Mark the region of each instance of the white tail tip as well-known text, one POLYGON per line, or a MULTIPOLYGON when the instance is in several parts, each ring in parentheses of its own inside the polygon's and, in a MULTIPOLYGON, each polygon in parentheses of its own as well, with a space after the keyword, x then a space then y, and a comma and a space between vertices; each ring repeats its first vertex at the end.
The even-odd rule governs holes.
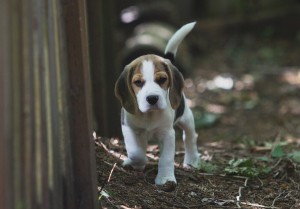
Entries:
POLYGON ((165 54, 170 53, 172 53, 175 57, 177 50, 178 47, 182 41, 186 36, 194 27, 196 23, 197 22, 193 22, 191 23, 186 24, 183 26, 178 30, 175 33, 168 42, 168 43, 165 50, 165 54))

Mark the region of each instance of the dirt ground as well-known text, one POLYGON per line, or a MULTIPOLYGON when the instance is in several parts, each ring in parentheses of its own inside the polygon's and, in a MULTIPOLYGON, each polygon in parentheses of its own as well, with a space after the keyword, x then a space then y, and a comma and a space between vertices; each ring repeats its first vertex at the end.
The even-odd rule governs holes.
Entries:
POLYGON ((177 151, 175 156, 177 185, 166 185, 160 188, 153 183, 157 172, 157 163, 159 152, 157 145, 151 144, 147 154, 149 161, 144 172, 138 172, 131 170, 125 170, 121 167, 122 159, 127 155, 122 138, 109 139, 102 137, 95 137, 99 197, 102 208, 241 208, 300 208, 300 95, 300 30, 280 34, 277 28, 271 28, 231 33, 220 36, 215 32, 211 34, 207 33, 203 39, 194 38, 204 35, 197 31, 190 37, 193 57, 192 71, 187 73, 185 91, 194 112, 198 135, 198 146, 202 156, 203 165, 197 170, 186 170, 182 168, 182 164, 184 152, 179 133, 177 141, 177 151), (239 160, 244 163, 239 164, 239 160))

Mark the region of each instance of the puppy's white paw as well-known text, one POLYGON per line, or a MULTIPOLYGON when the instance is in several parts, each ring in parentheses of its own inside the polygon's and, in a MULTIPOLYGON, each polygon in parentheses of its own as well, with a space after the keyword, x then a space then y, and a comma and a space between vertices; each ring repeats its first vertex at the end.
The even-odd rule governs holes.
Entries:
POLYGON ((188 169, 197 168, 195 169, 199 168, 200 164, 200 155, 201 154, 197 153, 193 156, 187 156, 189 155, 185 156, 185 157, 183 165, 184 168, 188 169))
POLYGON ((144 170, 145 166, 145 163, 136 163, 132 161, 132 160, 128 158, 129 159, 124 160, 122 164, 123 167, 128 167, 130 166, 136 170, 142 170, 140 171, 144 170))
POLYGON ((155 184, 158 185, 162 185, 169 181, 169 182, 173 182, 177 183, 176 179, 173 173, 172 175, 164 176, 157 175, 155 179, 155 184))

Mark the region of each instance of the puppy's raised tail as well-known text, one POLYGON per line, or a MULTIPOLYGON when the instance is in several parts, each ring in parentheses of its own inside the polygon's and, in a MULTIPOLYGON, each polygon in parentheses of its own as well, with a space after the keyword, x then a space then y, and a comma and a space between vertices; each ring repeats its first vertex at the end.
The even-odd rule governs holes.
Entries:
POLYGON ((169 59, 173 64, 175 58, 178 47, 182 41, 186 36, 194 27, 196 23, 197 22, 191 22, 193 23, 189 23, 183 26, 178 30, 177 30, 168 42, 166 47, 165 52, 164 58, 169 59))

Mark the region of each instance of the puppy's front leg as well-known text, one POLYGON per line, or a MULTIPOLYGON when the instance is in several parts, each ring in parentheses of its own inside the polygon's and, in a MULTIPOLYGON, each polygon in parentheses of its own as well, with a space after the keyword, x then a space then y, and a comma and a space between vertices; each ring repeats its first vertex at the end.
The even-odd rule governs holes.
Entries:
POLYGON ((169 128, 171 129, 163 130, 159 131, 157 135, 155 136, 159 139, 160 145, 160 157, 158 165, 158 173, 156 177, 155 182, 157 185, 161 185, 166 183, 168 181, 172 181, 176 183, 176 179, 174 173, 174 167, 175 147, 175 132, 173 128, 169 128))
POLYGON ((123 125, 122 126, 122 132, 124 137, 128 158, 128 159, 123 162, 123 166, 127 166, 129 165, 138 170, 143 170, 145 167, 147 160, 146 156, 147 140, 145 134, 139 133, 135 131, 131 128, 129 126, 123 125))

